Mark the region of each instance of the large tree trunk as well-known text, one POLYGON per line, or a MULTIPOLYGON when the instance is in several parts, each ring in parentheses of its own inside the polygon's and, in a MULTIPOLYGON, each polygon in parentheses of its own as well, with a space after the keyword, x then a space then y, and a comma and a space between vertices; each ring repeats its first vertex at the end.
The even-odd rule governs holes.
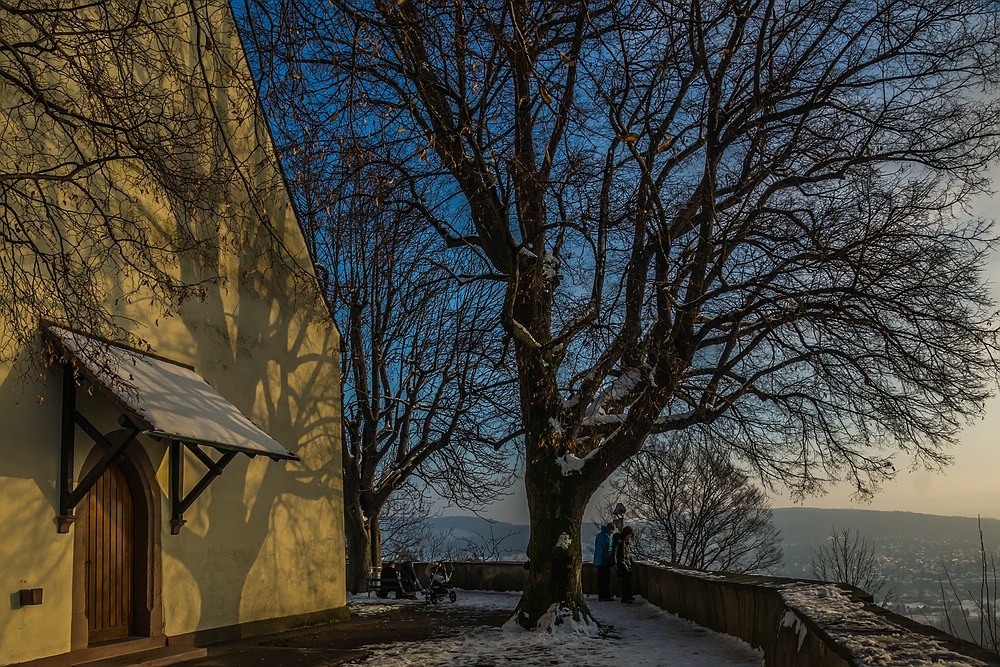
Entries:
MULTIPOLYGON (((509 287, 508 300, 512 305, 511 330, 517 332, 515 323, 530 322, 532 331, 528 334, 515 334, 522 415, 525 426, 525 484, 530 523, 529 553, 531 564, 527 583, 516 612, 517 622, 524 628, 536 628, 544 615, 556 606, 556 623, 567 618, 580 622, 590 622, 591 618, 582 594, 581 571, 582 559, 580 537, 582 518, 590 496, 584 490, 584 474, 578 470, 565 475, 557 461, 558 457, 575 450, 574 443, 566 442, 558 418, 563 408, 554 369, 559 366, 552 350, 546 350, 526 338, 530 338, 547 343, 551 326, 552 286, 544 281, 536 260, 519 253, 515 261, 520 265, 514 272, 522 277, 509 287)), ((520 207, 533 198, 525 197, 519 200, 520 207)), ((543 212, 544 204, 539 200, 536 207, 543 212)))
POLYGON ((372 550, 369 522, 366 520, 358 502, 353 502, 349 500, 346 504, 345 517, 345 523, 347 542, 347 589, 354 594, 367 592, 368 575, 371 569, 373 561, 371 556, 372 550))
POLYGON ((581 577, 581 524, 588 498, 583 497, 578 478, 580 474, 563 475, 553 457, 545 452, 536 452, 535 456, 529 455, 526 467, 525 484, 529 509, 531 535, 529 544, 530 566, 528 581, 516 611, 518 623, 527 628, 535 628, 542 617, 554 605, 559 605, 559 616, 568 616, 577 621, 590 622, 590 614, 583 597, 581 577))
POLYGON ((362 503, 360 501, 347 503, 345 526, 346 530, 348 559, 347 584, 348 590, 355 594, 368 591, 368 577, 373 567, 381 568, 381 533, 379 525, 379 514, 372 512, 370 517, 361 509, 362 503))

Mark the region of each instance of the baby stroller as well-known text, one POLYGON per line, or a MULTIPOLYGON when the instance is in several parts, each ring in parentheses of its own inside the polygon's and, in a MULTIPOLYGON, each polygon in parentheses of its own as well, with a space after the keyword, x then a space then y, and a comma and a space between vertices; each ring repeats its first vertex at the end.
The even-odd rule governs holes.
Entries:
POLYGON ((435 605, 439 600, 449 599, 452 603, 457 600, 457 595, 454 589, 450 587, 451 572, 448 571, 444 564, 438 561, 428 563, 426 570, 428 585, 423 591, 424 596, 426 601, 435 605))
POLYGON ((383 563, 381 574, 376 595, 380 598, 386 598, 393 592, 395 598, 403 598, 416 599, 416 593, 422 589, 411 562, 405 561, 398 564, 392 561, 383 563))

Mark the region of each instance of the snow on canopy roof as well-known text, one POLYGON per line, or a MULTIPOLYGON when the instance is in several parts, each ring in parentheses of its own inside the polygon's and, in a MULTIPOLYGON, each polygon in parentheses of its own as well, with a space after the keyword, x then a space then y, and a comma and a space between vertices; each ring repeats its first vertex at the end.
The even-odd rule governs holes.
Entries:
POLYGON ((117 402, 138 420, 145 433, 155 436, 270 457, 276 460, 298 458, 254 424, 235 406, 212 387, 197 373, 188 367, 50 325, 48 330, 65 350, 77 360, 87 374, 109 391, 117 402))

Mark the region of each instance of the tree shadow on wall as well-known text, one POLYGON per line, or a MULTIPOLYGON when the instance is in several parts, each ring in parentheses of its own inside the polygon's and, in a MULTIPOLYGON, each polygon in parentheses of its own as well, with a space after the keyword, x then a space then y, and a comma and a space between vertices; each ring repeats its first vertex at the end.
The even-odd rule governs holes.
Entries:
MULTIPOLYGON (((276 462, 239 456, 187 511, 188 523, 177 536, 164 536, 164 553, 178 559, 194 579, 200 597, 194 628, 222 627, 253 620, 321 610, 343 603, 344 582, 339 577, 343 560, 342 513, 341 461, 337 447, 340 435, 339 337, 321 301, 299 228, 286 199, 279 170, 259 143, 267 140, 254 108, 238 120, 253 127, 238 137, 216 136, 207 171, 232 170, 231 187, 215 201, 201 203, 211 214, 187 214, 176 201, 180 236, 204 234, 206 225, 220 226, 217 257, 181 255, 182 281, 200 281, 213 271, 203 302, 183 304, 178 315, 194 341, 193 360, 196 370, 263 430, 301 457, 300 462, 276 462)), ((221 128, 234 112, 233 83, 243 66, 223 60, 234 53, 217 47, 207 68, 210 113, 217 115, 221 128)), ((226 30, 211 34, 214 44, 232 44, 235 35, 226 30)), ((206 21, 198 29, 209 31, 206 21)))

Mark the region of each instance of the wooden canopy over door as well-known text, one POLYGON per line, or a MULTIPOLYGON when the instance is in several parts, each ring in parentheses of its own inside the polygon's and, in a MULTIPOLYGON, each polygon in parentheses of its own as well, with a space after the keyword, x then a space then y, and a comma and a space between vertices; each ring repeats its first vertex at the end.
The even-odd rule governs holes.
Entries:
POLYGON ((88 620, 90 644, 129 636, 133 629, 133 557, 135 525, 132 494, 124 472, 119 464, 114 462, 87 493, 85 504, 86 514, 84 543, 86 558, 86 613, 88 620))

